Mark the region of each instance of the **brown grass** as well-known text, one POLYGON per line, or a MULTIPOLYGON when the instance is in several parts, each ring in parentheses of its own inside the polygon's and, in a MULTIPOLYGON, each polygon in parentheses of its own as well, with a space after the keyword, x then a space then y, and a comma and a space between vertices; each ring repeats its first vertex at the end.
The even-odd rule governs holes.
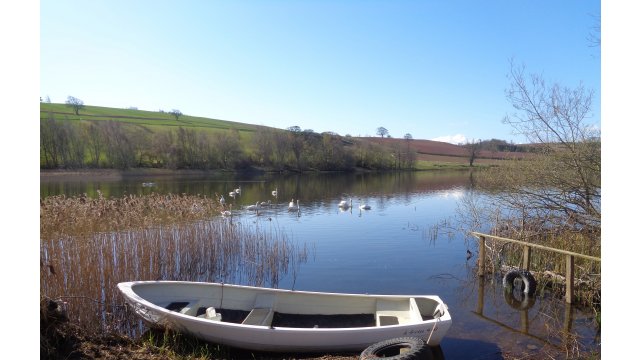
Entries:
POLYGON ((56 235, 79 235, 132 228, 141 228, 159 224, 177 223, 208 218, 215 214, 219 214, 222 207, 216 200, 202 196, 184 194, 180 195, 170 194, 166 195, 154 194, 142 196, 128 195, 121 198, 105 198, 98 189, 98 198, 90 198, 85 195, 70 197, 64 195, 47 197, 41 200, 40 213, 40 224, 41 238, 48 238, 56 235))
POLYGON ((116 286, 119 282, 137 280, 168 280, 219 281, 264 286, 277 286, 282 277, 291 272, 295 282, 295 271, 298 265, 307 260, 307 247, 295 245, 279 230, 266 230, 218 216, 219 205, 215 200, 198 196, 154 195, 130 196, 115 199, 59 196, 41 200, 40 296, 43 304, 59 303, 61 312, 69 315, 66 325, 41 312, 41 354, 51 353, 51 358, 65 358, 74 351, 85 354, 93 352, 92 358, 116 358, 128 355, 104 347, 102 342, 110 342, 117 347, 124 347, 133 357, 174 359, 183 357, 159 352, 125 337, 138 338, 145 329, 136 317, 125 306, 116 286))

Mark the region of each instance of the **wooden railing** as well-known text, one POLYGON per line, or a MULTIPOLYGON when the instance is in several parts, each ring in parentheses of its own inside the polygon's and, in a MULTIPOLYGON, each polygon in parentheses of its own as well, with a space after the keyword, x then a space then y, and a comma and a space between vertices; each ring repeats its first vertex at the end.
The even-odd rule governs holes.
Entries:
POLYGON ((484 277, 485 273, 485 256, 486 238, 523 245, 523 269, 529 270, 531 255, 531 249, 534 248, 557 253, 564 254, 566 259, 566 284, 565 301, 568 303, 572 303, 574 282, 574 262, 576 257, 596 261, 601 261, 600 258, 545 246, 537 244, 529 243, 524 241, 507 238, 486 234, 475 232, 470 233, 479 239, 479 253, 478 276, 484 277))

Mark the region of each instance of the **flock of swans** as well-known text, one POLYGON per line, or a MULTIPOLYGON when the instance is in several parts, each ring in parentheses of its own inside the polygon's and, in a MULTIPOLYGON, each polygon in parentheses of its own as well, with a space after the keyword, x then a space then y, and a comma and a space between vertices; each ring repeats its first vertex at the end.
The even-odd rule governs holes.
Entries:
MULTIPOLYGON (((271 195, 276 198, 276 205, 272 204, 271 200, 259 202, 244 207, 245 210, 258 212, 264 208, 272 208, 273 206, 277 206, 278 190, 277 188, 271 192, 271 195)), ((288 205, 288 211, 300 213, 301 208, 300 205, 300 201, 292 198, 288 205)), ((338 204, 338 208, 343 211, 353 208, 353 201, 350 197, 349 200, 342 199, 338 204)), ((231 209, 234 204, 229 204, 229 209, 226 208, 226 201, 223 194, 218 201, 223 205, 224 210, 221 212, 223 216, 231 216, 232 214, 231 209)), ((241 187, 238 188, 228 193, 234 199, 241 194, 241 187)), ((361 210, 371 210, 371 205, 360 203, 358 207, 361 210)))
MULTIPOLYGON (((338 205, 339 209, 346 210, 350 208, 353 208, 353 202, 351 198, 350 198, 348 203, 346 200, 339 201, 341 202, 338 205)), ((358 207, 358 208, 362 210, 371 210, 371 206, 367 204, 363 204, 361 201, 358 207)))

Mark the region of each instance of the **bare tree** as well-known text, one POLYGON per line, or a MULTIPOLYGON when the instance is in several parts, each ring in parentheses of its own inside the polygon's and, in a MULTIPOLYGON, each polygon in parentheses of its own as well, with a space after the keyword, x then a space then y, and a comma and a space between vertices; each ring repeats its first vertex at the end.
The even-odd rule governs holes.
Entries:
POLYGON ((586 122, 591 114, 593 91, 586 90, 581 84, 574 89, 555 84, 548 86, 540 75, 526 75, 524 66, 515 66, 512 61, 510 73, 511 85, 505 94, 516 111, 504 118, 504 123, 511 125, 517 133, 523 135, 538 148, 538 155, 532 160, 515 162, 509 166, 502 166, 497 179, 516 195, 504 202, 514 204, 522 208, 522 212, 535 213, 546 219, 552 219, 565 225, 582 228, 586 227, 600 229, 601 153, 600 131, 596 125, 586 122))
POLYGON ((289 144, 289 140, 286 133, 281 131, 275 131, 271 134, 273 135, 273 139, 275 159, 275 165, 282 168, 284 164, 287 153, 290 148, 289 144))
POLYGON ((594 21, 595 19, 596 24, 592 27, 587 39, 588 41, 591 45, 589 46, 596 47, 600 47, 601 45, 601 17, 598 13, 598 15, 593 15, 594 21))
POLYGON ((40 121, 40 144, 41 156, 44 161, 44 166, 50 168, 57 168, 60 164, 62 156, 61 155, 61 149, 60 128, 52 113, 50 112, 47 118, 40 121))
POLYGON ((376 134, 381 136, 381 138, 382 138, 389 135, 389 131, 386 128, 382 127, 378 127, 376 131, 376 134))
POLYGON ((177 109, 173 109, 168 113, 174 116, 177 121, 181 115, 182 116, 183 115, 181 111, 177 109))
POLYGON ((115 168, 125 169, 135 165, 135 150, 129 135, 125 130, 125 126, 120 122, 110 120, 104 123, 105 145, 105 158, 108 165, 115 168))
POLYGON ((257 161, 264 165, 271 165, 273 156, 274 142, 275 141, 268 127, 259 126, 253 136, 253 140, 252 143, 254 147, 254 153, 257 161))
POLYGON ((240 136, 238 130, 228 130, 216 133, 214 136, 214 146, 220 158, 221 164, 224 168, 234 168, 236 164, 240 161, 240 157, 242 154, 242 149, 240 145, 240 136))
POLYGON ((79 99, 72 96, 68 96, 66 101, 65 102, 66 105, 72 108, 75 114, 79 116, 79 111, 84 108, 84 104, 82 100, 79 99))
POLYGON ((289 144, 296 161, 296 166, 298 170, 302 170, 302 154, 305 144, 304 137, 301 130, 300 126, 292 126, 287 128, 288 132, 289 144))
POLYGON ((411 144, 413 140, 413 136, 409 133, 408 133, 404 135, 404 137, 406 144, 406 153, 404 154, 405 164, 405 168, 410 169, 414 168, 417 159, 417 155, 415 151, 411 149, 411 144))
POLYGON ((87 146, 91 162, 94 167, 99 167, 100 158, 105 142, 102 127, 102 122, 92 122, 85 128, 85 135, 88 141, 88 145, 87 146))
POLYGON ((474 162, 478 156, 481 148, 481 140, 476 141, 472 139, 471 141, 467 141, 467 142, 464 146, 469 158, 469 167, 473 167, 474 162))

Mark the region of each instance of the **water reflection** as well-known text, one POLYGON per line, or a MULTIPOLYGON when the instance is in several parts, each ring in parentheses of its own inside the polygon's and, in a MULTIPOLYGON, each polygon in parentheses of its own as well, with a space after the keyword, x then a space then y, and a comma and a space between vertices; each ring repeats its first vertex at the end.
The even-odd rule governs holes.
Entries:
POLYGON ((68 196, 85 194, 96 197, 98 189, 107 197, 119 197, 125 194, 144 194, 152 192, 181 194, 224 195, 227 201, 244 206, 260 201, 274 200, 276 204, 287 204, 292 198, 303 202, 313 202, 320 199, 336 198, 336 204, 343 198, 352 198, 354 206, 358 204, 357 199, 363 196, 363 200, 383 200, 389 195, 402 196, 409 201, 412 195, 433 191, 446 190, 449 195, 452 189, 467 187, 469 185, 467 172, 453 171, 439 171, 435 172, 363 173, 344 174, 340 173, 297 175, 287 175, 265 174, 241 176, 236 174, 168 175, 126 175, 109 178, 104 178, 85 176, 64 177, 54 176, 41 177, 40 190, 41 197, 63 194, 68 196), (233 198, 227 195, 240 187, 242 192, 233 198), (277 197, 271 193, 278 188, 277 197))
POLYGON ((582 328, 579 334, 574 331, 577 313, 583 319, 591 317, 588 313, 583 312, 575 306, 560 300, 546 299, 536 307, 537 296, 527 296, 517 291, 513 292, 500 286, 500 280, 493 278, 477 278, 477 299, 475 309, 471 312, 484 322, 498 329, 503 336, 497 343, 504 349, 508 349, 512 351, 521 347, 516 353, 523 354, 527 353, 552 358, 564 357, 577 358, 582 354, 599 349, 599 332, 594 328, 582 328), (503 303, 508 306, 500 306, 500 300, 494 299, 485 305, 485 293, 487 286, 494 296, 502 292, 503 303), (525 335, 527 340, 523 340, 520 335, 525 335))

